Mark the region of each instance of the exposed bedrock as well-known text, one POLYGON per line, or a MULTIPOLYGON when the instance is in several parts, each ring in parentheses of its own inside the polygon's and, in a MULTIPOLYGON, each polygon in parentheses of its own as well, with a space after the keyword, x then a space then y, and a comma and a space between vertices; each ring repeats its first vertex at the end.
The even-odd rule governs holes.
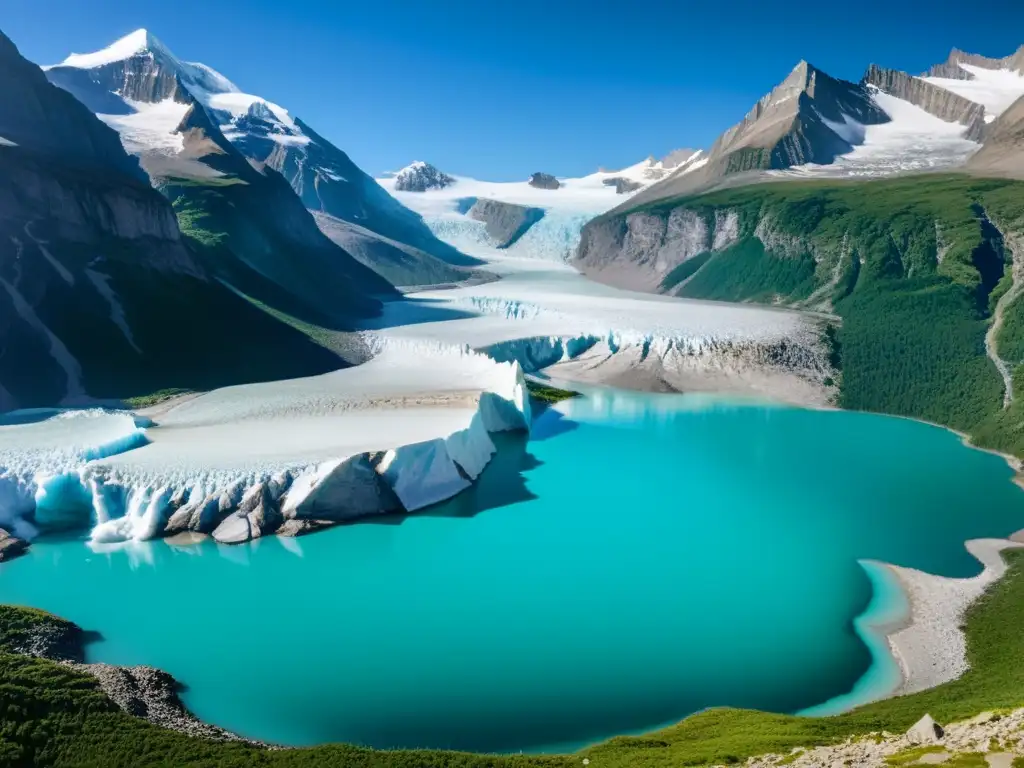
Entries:
POLYGON ((643 187, 643 183, 620 177, 614 177, 602 180, 602 184, 606 186, 610 186, 615 188, 617 194, 625 194, 634 191, 643 187))
POLYGON ((981 140, 985 126, 985 107, 945 89, 901 71, 888 69, 872 64, 865 73, 862 83, 876 87, 886 93, 914 104, 935 116, 947 122, 956 122, 968 127, 964 137, 976 141, 981 140))
POLYGON ((635 290, 654 291, 659 289, 668 273, 688 260, 703 253, 722 250, 735 243, 739 236, 739 215, 734 211, 721 209, 711 214, 686 208, 676 208, 669 213, 661 212, 653 213, 641 212, 595 219, 584 228, 574 263, 583 273, 602 281, 635 290))
POLYGON ((470 217, 485 224, 488 236, 493 239, 497 248, 508 248, 523 236, 530 228, 544 217, 545 213, 543 209, 502 202, 495 200, 481 198, 476 200, 467 213, 470 217))
POLYGON ((561 185, 557 178, 550 174, 538 172, 532 174, 528 182, 532 186, 540 189, 555 190, 559 189, 561 185))

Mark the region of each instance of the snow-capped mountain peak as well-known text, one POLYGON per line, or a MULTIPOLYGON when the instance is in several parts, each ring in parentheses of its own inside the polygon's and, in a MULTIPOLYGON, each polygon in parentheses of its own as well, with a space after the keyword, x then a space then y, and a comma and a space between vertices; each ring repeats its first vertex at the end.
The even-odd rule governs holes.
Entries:
POLYGON ((78 53, 71 53, 59 66, 65 66, 86 69, 90 69, 123 60, 148 51, 173 56, 167 48, 153 35, 143 27, 119 39, 106 48, 95 52, 82 54, 78 53))
POLYGON ((90 53, 73 53, 58 65, 42 68, 48 70, 67 68, 92 70, 127 61, 136 57, 148 55, 165 67, 172 69, 184 83, 211 93, 238 93, 240 89, 226 77, 209 66, 199 63, 182 61, 175 56, 168 47, 144 27, 126 35, 102 50, 90 53))

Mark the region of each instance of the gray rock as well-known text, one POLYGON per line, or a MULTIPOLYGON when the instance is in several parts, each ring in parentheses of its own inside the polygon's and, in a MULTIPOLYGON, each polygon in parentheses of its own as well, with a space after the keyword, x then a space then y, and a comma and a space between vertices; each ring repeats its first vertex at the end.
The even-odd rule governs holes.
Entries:
POLYGON ((528 184, 536 188, 551 190, 555 190, 559 189, 561 185, 557 178, 550 174, 539 172, 531 174, 528 184))
POLYGON ((304 519, 287 519, 276 532, 277 536, 295 537, 318 531, 336 525, 337 521, 304 519))
POLYGON ((944 729, 928 714, 926 714, 906 732, 906 737, 909 743, 916 745, 923 745, 940 743, 944 736, 944 729))
POLYGON ((724 250, 735 242, 739 234, 739 220, 736 211, 718 210, 713 219, 685 207, 677 207, 668 212, 649 213, 611 214, 593 220, 584 227, 579 248, 573 263, 585 274, 596 279, 633 290, 658 291, 668 273, 684 262, 704 252, 724 250))
POLYGON ((931 67, 925 75, 935 77, 965 80, 972 80, 975 76, 960 66, 961 63, 992 70, 1006 69, 1017 72, 1024 73, 1024 45, 1014 53, 1004 58, 992 58, 965 52, 954 48, 945 62, 931 67))
POLYGON ((836 79, 802 60, 783 82, 758 101, 742 121, 722 134, 708 152, 706 165, 687 173, 672 175, 641 191, 629 201, 629 207, 689 194, 716 186, 728 177, 744 175, 753 179, 762 177, 764 171, 782 169, 806 163, 830 164, 839 156, 852 150, 857 137, 836 133, 829 124, 844 124, 846 116, 865 126, 889 122, 890 118, 872 99, 868 85, 836 79))
POLYGON ((454 178, 442 172, 433 165, 418 160, 398 173, 395 178, 395 189, 399 191, 422 192, 432 189, 442 189, 456 182, 454 178))
POLYGON ((479 198, 467 212, 471 218, 485 223, 487 232, 498 248, 506 248, 512 245, 536 223, 544 217, 544 209, 530 207, 489 199, 479 198))
POLYGON ((4 529, 0 528, 0 562, 9 561, 26 552, 29 547, 29 542, 14 536, 4 529))
POLYGON ((935 116, 947 122, 957 122, 967 127, 964 137, 977 141, 981 140, 985 126, 985 107, 938 86, 900 71, 882 68, 872 64, 865 73, 862 83, 874 86, 884 92, 914 104, 935 116))
POLYGON ((623 194, 637 190, 644 186, 641 182, 634 181, 620 177, 614 177, 602 180, 602 183, 607 186, 613 186, 618 194, 623 194))
MULTIPOLYGON (((235 511, 229 514, 212 533, 213 538, 220 543, 231 544, 242 543, 276 531, 284 521, 269 483, 260 483, 248 490, 235 511)), ((225 493, 225 500, 230 497, 225 493)), ((221 509, 225 508, 222 503, 221 509)))
POLYGON ((1021 97, 1002 113, 997 119, 987 126, 983 147, 968 160, 967 167, 972 170, 986 175, 1007 176, 1014 178, 1024 178, 1024 97, 1021 97))
POLYGON ((372 465, 367 454, 361 454, 341 462, 325 476, 314 479, 301 479, 294 484, 289 495, 284 496, 282 510, 285 518, 329 521, 336 522, 402 510, 401 504, 391 487, 384 481, 372 465))

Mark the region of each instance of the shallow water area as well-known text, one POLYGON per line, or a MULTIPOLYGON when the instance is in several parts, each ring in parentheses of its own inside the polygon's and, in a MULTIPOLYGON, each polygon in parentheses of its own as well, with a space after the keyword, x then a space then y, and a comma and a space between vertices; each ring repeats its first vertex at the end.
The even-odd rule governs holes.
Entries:
POLYGON ((854 622, 877 596, 861 559, 890 562, 948 576, 974 576, 981 567, 963 548, 964 539, 1008 534, 1024 527, 1024 493, 1010 482, 1013 473, 1002 458, 967 448, 949 431, 905 420, 853 413, 802 410, 689 396, 638 394, 596 389, 539 415, 531 439, 499 435, 499 453, 476 486, 451 501, 408 517, 375 518, 294 540, 271 538, 243 546, 141 544, 95 553, 81 540, 40 539, 27 556, 0 567, 0 602, 29 604, 61 614, 104 638, 88 648, 89 660, 161 667, 187 685, 183 700, 201 718, 246 736, 291 745, 344 741, 380 747, 437 747, 499 752, 572 750, 619 733, 646 731, 708 706, 731 705, 794 713, 853 691, 865 698, 891 684, 892 668, 874 660, 854 622))

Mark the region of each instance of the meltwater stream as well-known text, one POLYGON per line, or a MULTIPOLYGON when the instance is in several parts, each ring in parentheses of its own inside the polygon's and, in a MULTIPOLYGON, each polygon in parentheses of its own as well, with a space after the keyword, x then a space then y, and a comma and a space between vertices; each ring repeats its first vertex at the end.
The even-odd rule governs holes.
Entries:
POLYGON ((966 448, 953 433, 909 421, 868 415, 734 404, 691 397, 599 391, 541 415, 530 440, 507 438, 477 486, 454 500, 411 517, 373 519, 294 540, 267 539, 250 545, 174 547, 158 540, 107 553, 93 553, 81 539, 37 540, 29 555, 0 567, 0 601, 42 607, 103 635, 88 651, 89 660, 162 667, 188 686, 183 700, 199 717, 243 735, 293 746, 342 741, 381 747, 435 747, 498 752, 571 750, 620 733, 647 731, 709 706, 730 705, 793 713, 865 686, 891 686, 892 665, 876 664, 853 625, 874 594, 860 559, 887 561, 950 576, 970 576, 981 569, 962 547, 967 538, 1005 535, 1024 527, 1024 497, 1001 458, 966 448))

